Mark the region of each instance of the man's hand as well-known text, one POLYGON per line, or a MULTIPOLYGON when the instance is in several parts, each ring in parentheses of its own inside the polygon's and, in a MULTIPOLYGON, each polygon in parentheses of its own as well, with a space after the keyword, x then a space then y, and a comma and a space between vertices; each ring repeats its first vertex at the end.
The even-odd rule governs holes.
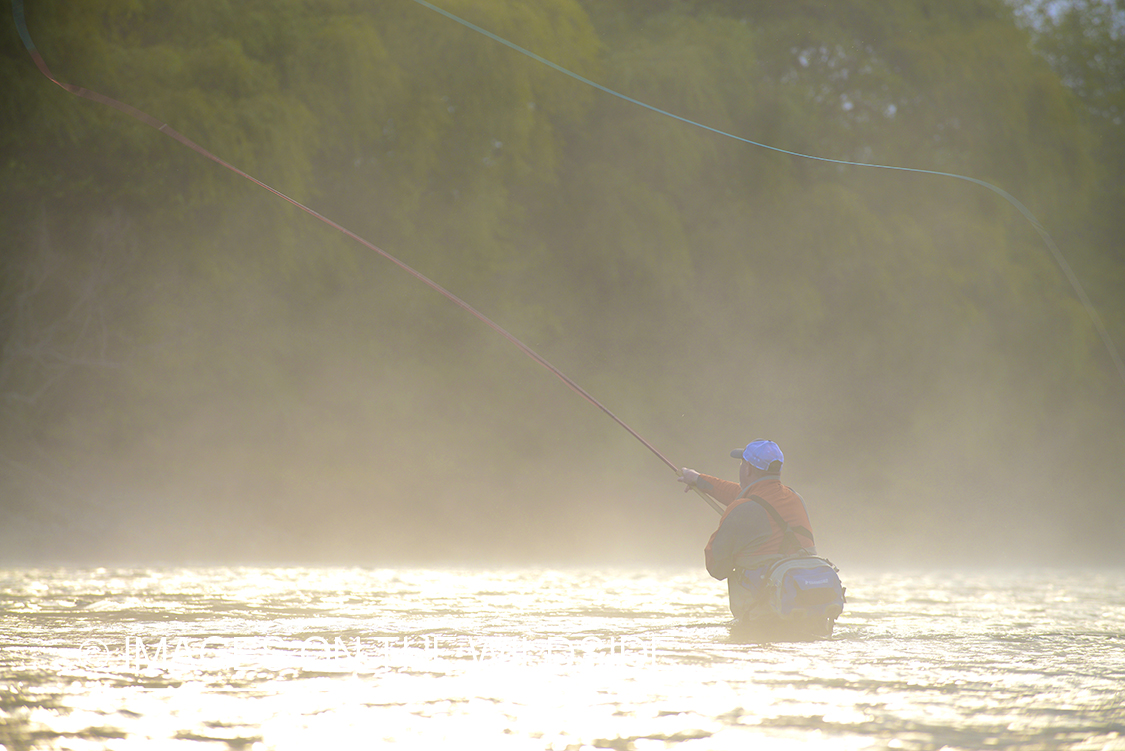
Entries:
POLYGON ((684 492, 688 492, 689 489, 695 485, 700 475, 697 471, 687 468, 682 468, 680 478, 679 476, 678 481, 684 483, 686 487, 684 492))

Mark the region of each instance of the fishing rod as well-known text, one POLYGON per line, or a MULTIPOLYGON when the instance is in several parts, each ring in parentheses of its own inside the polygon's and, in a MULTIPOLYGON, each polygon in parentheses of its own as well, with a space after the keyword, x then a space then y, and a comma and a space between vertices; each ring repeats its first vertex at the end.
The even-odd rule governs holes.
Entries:
MULTIPOLYGON (((94 91, 60 81, 56 79, 35 46, 26 27, 22 0, 13 0, 13 14, 21 40, 38 69, 48 80, 74 95, 112 107, 154 128, 223 167, 266 190, 381 256, 457 305, 506 339, 526 355, 545 368, 581 397, 602 411, 681 477, 682 471, 636 431, 568 376, 515 336, 462 299, 399 259, 343 226, 222 159, 156 118, 136 108, 94 91)), ((697 488, 692 488, 718 512, 724 513, 716 502, 697 488)))
MULTIPOLYGON (((696 486, 692 485, 690 489, 695 491, 711 508, 721 515, 723 515, 725 511, 714 498, 696 486)), ((685 488, 686 493, 689 488, 685 488)))

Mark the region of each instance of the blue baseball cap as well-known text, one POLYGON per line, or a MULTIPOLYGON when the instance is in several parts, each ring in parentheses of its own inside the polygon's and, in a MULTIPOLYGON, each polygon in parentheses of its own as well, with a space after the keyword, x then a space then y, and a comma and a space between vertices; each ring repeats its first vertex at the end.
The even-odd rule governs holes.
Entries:
POLYGON ((767 470, 772 462, 784 463, 783 453, 777 444, 768 440, 760 440, 749 443, 744 449, 736 449, 731 452, 731 457, 745 460, 760 470, 767 470))

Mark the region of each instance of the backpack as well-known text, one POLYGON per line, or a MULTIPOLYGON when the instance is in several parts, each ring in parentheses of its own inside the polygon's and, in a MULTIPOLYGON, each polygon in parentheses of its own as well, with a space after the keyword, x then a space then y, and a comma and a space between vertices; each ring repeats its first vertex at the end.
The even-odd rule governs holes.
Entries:
MULTIPOLYGON (((766 587, 766 600, 774 614, 784 620, 812 620, 823 622, 826 618, 829 627, 842 614, 846 591, 838 575, 838 569, 827 559, 809 554, 800 544, 793 529, 769 502, 753 494, 748 497, 768 512, 773 522, 783 530, 781 551, 784 556, 769 567, 762 578, 766 587)), ((801 526, 800 533, 812 541, 812 533, 801 526)))
POLYGON ((845 594, 846 590, 838 575, 838 569, 826 559, 801 553, 781 559, 770 566, 765 575, 766 599, 771 610, 783 620, 814 620, 827 619, 829 623, 834 622, 841 614, 846 601, 845 594))

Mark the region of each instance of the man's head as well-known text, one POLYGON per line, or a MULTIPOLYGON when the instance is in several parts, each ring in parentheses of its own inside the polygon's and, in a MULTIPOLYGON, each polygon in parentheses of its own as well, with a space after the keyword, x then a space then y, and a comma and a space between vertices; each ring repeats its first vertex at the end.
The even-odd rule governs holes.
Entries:
POLYGON ((780 474, 784 458, 783 453, 775 442, 767 440, 758 440, 750 443, 743 449, 736 449, 731 452, 732 458, 738 458, 742 460, 740 467, 740 478, 745 485, 751 478, 756 478, 766 474, 780 474))

